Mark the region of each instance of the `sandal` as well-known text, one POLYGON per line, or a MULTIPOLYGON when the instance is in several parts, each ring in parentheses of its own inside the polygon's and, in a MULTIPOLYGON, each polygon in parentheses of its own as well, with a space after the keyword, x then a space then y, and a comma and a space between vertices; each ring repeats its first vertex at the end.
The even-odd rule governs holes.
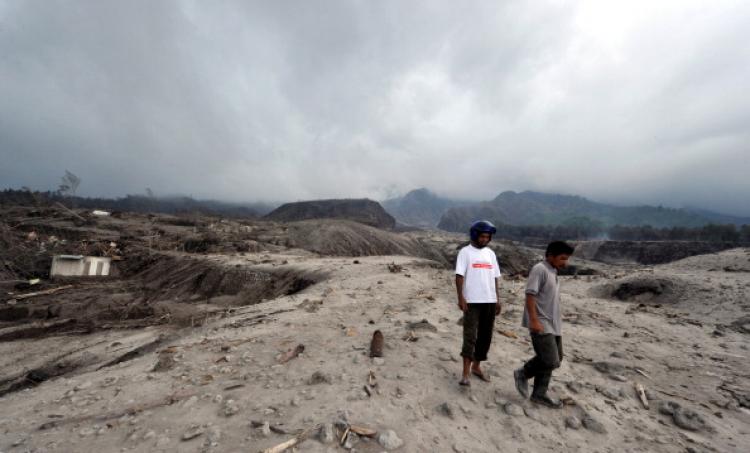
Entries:
POLYGON ((490 382, 490 379, 486 376, 485 376, 483 372, 474 370, 471 370, 472 374, 476 376, 481 380, 485 382, 490 382))
POLYGON ((470 382, 469 379, 465 378, 463 378, 459 381, 459 385, 462 386, 470 386, 470 382))

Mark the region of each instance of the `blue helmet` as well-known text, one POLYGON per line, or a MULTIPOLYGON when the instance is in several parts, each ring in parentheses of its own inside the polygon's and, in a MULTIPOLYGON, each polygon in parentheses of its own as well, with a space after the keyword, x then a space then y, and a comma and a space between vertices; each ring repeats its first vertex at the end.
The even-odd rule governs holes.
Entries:
POLYGON ((473 223, 470 228, 470 239, 473 241, 477 241, 480 233, 488 233, 493 236, 497 230, 495 226, 490 222, 486 220, 480 220, 473 223))

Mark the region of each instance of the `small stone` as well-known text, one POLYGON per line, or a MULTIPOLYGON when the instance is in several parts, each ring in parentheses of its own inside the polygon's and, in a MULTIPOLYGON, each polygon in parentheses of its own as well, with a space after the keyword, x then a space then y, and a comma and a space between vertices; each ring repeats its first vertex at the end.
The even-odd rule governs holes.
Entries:
POLYGON ((261 426, 257 428, 257 430, 262 437, 269 437, 271 434, 270 423, 266 420, 261 426))
POLYGON ((79 391, 87 389, 91 387, 92 386, 92 382, 91 381, 87 381, 85 382, 80 384, 74 387, 75 392, 76 391, 79 391))
POLYGON ((616 388, 602 387, 597 387, 597 391, 605 397, 611 400, 620 401, 622 398, 621 390, 616 388))
POLYGON ((334 442, 335 438, 334 433, 334 429, 333 424, 329 423, 321 425, 318 435, 318 439, 321 443, 328 444, 334 442))
POLYGON ((566 384, 566 385, 568 389, 574 393, 578 394, 579 392, 580 394, 583 389, 583 385, 580 383, 575 381, 571 381, 566 384))
POLYGON ((144 434, 143 438, 147 440, 147 439, 151 439, 155 437, 156 437, 156 432, 152 430, 150 430, 145 434, 144 434))
POLYGON ((604 374, 608 374, 610 375, 615 374, 619 374, 625 371, 625 367, 623 365, 616 363, 603 361, 601 362, 594 362, 592 365, 596 370, 604 374))
POLYGON ((681 407, 677 407, 672 415, 675 425, 683 429, 691 431, 700 431, 706 429, 708 425, 705 419, 698 413, 690 409, 681 407))
POLYGON ((193 395, 183 403, 183 408, 188 408, 194 405, 198 401, 198 397, 195 395, 193 395))
POLYGON ((217 394, 213 399, 214 403, 221 404, 223 401, 223 397, 221 394, 217 394))
POLYGON ((533 420, 542 424, 546 424, 546 421, 545 421, 543 416, 540 411, 537 410, 530 407, 524 407, 524 412, 526 416, 533 420))
POLYGON ((290 402, 290 405, 293 407, 297 407, 300 405, 300 401, 299 398, 295 397, 293 397, 290 402))
POLYGON ((204 442, 204 446, 209 447, 214 447, 218 446, 222 433, 219 427, 213 426, 208 429, 206 434, 206 438, 204 442))
POLYGON ((510 403, 506 403, 503 407, 504 412, 509 415, 512 416, 516 417, 517 416, 521 416, 525 415, 524 411, 522 407, 516 404, 512 403, 508 402, 510 403))
POLYGON ((195 438, 201 435, 205 432, 205 428, 198 424, 191 424, 181 437, 182 441, 187 441, 195 438))
POLYGON ((393 450, 399 448, 403 445, 403 442, 397 435, 394 430, 386 430, 378 435, 377 439, 380 446, 387 450, 393 450))
POLYGON ((106 377, 100 384, 101 387, 107 387, 112 385, 118 382, 119 378, 117 377, 106 377))
POLYGON ((452 419, 456 418, 455 417, 455 412, 453 406, 448 402, 444 402, 438 406, 438 411, 444 415, 452 419))
POLYGON ((241 410, 235 400, 230 399, 228 400, 227 400, 225 404, 222 412, 224 416, 228 417, 232 416, 236 414, 241 410))
POLYGON ((91 428, 84 428, 79 431, 79 435, 82 437, 87 437, 95 434, 95 430, 91 428))
POLYGON ((439 354, 438 359, 442 361, 452 361, 452 356, 451 354, 447 352, 444 352, 439 354))
POLYGON ((323 384, 321 383, 331 384, 333 380, 331 376, 327 374, 320 371, 317 371, 313 373, 307 383, 310 385, 323 384))
POLYGON ((353 449, 356 444, 360 441, 359 437, 356 433, 352 432, 349 432, 345 441, 343 448, 349 450, 353 449))
POLYGON ((582 425, 588 430, 602 434, 604 434, 607 432, 606 429, 602 423, 596 420, 587 414, 583 417, 582 421, 582 425))
POLYGON ((666 415, 673 415, 676 409, 682 407, 678 403, 671 401, 664 400, 657 403, 657 408, 660 413, 666 415))
POLYGON ((20 439, 16 439, 12 444, 13 447, 16 447, 21 445, 26 442, 26 438, 18 438, 20 439))
POLYGON ((571 416, 567 416, 565 419, 565 423, 566 427, 571 428, 569 429, 577 430, 581 428, 582 424, 581 420, 577 417, 572 415, 571 416))

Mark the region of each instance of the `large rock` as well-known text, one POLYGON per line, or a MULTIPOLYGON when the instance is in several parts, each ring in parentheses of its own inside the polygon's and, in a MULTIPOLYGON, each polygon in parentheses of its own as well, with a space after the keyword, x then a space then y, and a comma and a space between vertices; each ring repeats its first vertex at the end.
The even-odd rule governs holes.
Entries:
POLYGON ((622 301, 641 303, 648 303, 671 304, 676 302, 692 287, 688 282, 676 277, 658 277, 650 275, 640 276, 638 275, 615 280, 593 288, 590 293, 597 297, 610 298, 622 301))
POLYGON ((313 219, 341 219, 350 220, 379 228, 391 229, 395 227, 396 221, 391 215, 387 213, 379 203, 366 199, 331 199, 288 203, 281 206, 265 216, 266 219, 282 222, 290 222, 313 219))

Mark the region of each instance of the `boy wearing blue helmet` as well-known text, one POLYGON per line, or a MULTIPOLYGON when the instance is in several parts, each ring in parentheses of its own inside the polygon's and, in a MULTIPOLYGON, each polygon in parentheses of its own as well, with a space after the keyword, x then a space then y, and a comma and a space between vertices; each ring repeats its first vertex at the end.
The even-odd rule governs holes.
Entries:
POLYGON ((476 221, 470 228, 470 244, 460 250, 456 263, 456 284, 459 309, 464 313, 463 328, 463 344, 461 354, 463 358, 463 374, 459 385, 470 385, 469 374, 473 374, 485 382, 489 382, 489 378, 485 375, 480 366, 480 362, 486 360, 492 338, 495 316, 500 314, 499 281, 501 275, 496 255, 487 245, 497 230, 490 221, 476 221))

